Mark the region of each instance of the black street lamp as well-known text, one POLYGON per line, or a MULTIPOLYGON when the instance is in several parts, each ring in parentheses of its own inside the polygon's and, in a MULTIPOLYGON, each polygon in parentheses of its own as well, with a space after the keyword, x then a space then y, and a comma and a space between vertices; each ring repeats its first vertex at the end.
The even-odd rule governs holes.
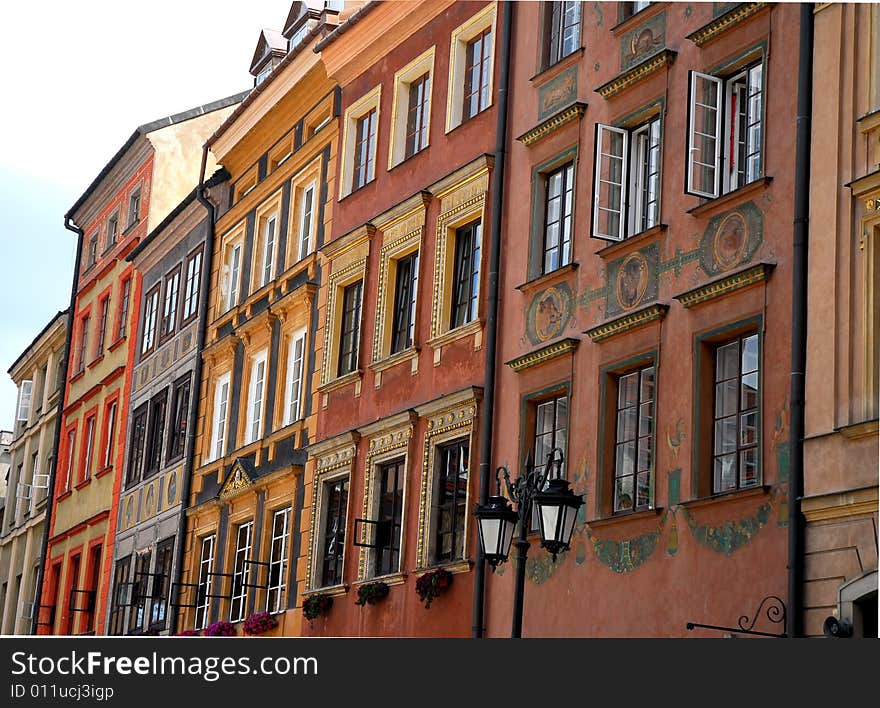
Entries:
POLYGON ((496 469, 497 493, 475 509, 481 546, 485 559, 491 566, 494 572, 498 565, 507 561, 516 524, 520 524, 517 543, 517 562, 512 629, 511 638, 521 638, 526 557, 530 546, 528 536, 532 515, 532 504, 536 506, 542 541, 541 545, 551 553, 554 563, 558 554, 568 549, 579 508, 584 504, 582 495, 576 495, 569 487, 569 482, 560 476, 564 453, 556 447, 548 455, 547 463, 542 471, 535 470, 530 453, 523 475, 512 481, 506 466, 496 469), (503 474, 508 497, 501 496, 501 478, 503 474), (509 502, 508 498, 518 505, 515 511, 509 502))

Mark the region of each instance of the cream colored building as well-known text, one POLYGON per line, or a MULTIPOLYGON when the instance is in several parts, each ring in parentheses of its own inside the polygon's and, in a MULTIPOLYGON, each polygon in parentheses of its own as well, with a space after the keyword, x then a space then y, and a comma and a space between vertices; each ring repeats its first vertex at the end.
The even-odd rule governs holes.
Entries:
POLYGON ((10 448, 10 466, 6 482, 6 492, 0 529, 0 634, 30 634, 38 568, 40 564, 45 527, 49 473, 54 452, 60 385, 63 380, 60 368, 63 361, 67 322, 67 311, 57 313, 8 371, 19 391, 12 442, 10 448))

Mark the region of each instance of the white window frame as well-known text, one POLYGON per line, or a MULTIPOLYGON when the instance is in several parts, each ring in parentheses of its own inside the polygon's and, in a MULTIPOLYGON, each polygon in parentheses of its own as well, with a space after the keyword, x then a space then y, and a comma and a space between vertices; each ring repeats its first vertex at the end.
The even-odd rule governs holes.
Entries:
POLYGON ((273 279, 275 270, 275 260, 278 237, 278 218, 277 213, 272 213, 265 218, 261 224, 262 234, 262 253, 259 284, 261 288, 267 285, 273 279))
POLYGON ((629 134, 627 130, 612 126, 597 123, 595 137, 594 177, 593 182, 594 188, 592 222, 592 237, 613 241, 619 241, 623 239, 626 231, 626 188, 628 176, 629 146, 629 134), (602 206, 602 183, 616 185, 620 190, 620 203, 618 209, 602 206), (600 211, 605 211, 611 214, 615 214, 618 222, 618 234, 606 233, 600 229, 600 211), (621 164, 621 172, 619 181, 606 180, 602 178, 604 166, 611 160, 619 160, 621 164), (603 139, 606 133, 621 137, 622 150, 620 154, 603 151, 603 139))
POLYGON ((302 400, 306 351, 306 330, 303 328, 293 333, 290 339, 288 355, 286 383, 287 381, 285 400, 285 425, 289 425, 302 417, 302 400))
POLYGON ((484 110, 488 110, 493 104, 494 94, 494 72, 496 37, 496 3, 491 3, 484 9, 454 30, 451 34, 450 60, 445 130, 446 134, 463 123, 463 106, 465 77, 466 50, 468 42, 487 28, 491 28, 492 46, 490 53, 489 78, 488 90, 489 100, 484 110))
MULTIPOLYGON (((691 70, 689 77, 687 156, 686 173, 686 193, 709 199, 716 198, 757 180, 764 174, 764 139, 765 123, 764 118, 765 64, 763 56, 760 61, 747 63, 728 77, 719 77, 691 70), (752 99, 756 97, 758 116, 754 124, 758 126, 758 145, 756 150, 749 152, 748 136, 746 136, 746 162, 751 154, 757 156, 758 167, 755 174, 750 177, 746 174, 744 183, 740 184, 738 178, 738 148, 731 155, 731 142, 737 143, 739 136, 735 133, 731 135, 732 118, 731 113, 734 85, 745 80, 746 115, 748 120, 752 99), (696 157, 698 153, 696 115, 698 107, 715 111, 714 139, 715 143, 714 160, 711 164, 697 162, 696 157), (712 190, 695 188, 694 170, 698 164, 707 167, 714 166, 712 190), (696 104, 697 84, 700 80, 715 86, 716 104, 696 104), (753 71, 758 74, 761 83, 753 97, 749 95, 750 79, 753 71)), ((737 120, 732 130, 738 131, 740 125, 737 120)), ((711 134, 701 134, 711 138, 711 134)), ((744 169, 748 172, 748 165, 744 169)))
POLYGON ((203 250, 199 249, 187 258, 186 267, 186 275, 184 285, 184 292, 182 316, 182 320, 187 320, 195 314, 198 308, 198 301, 200 293, 203 250))
POLYGON ((230 373, 226 372, 219 377, 215 384, 212 413, 212 432, 211 445, 208 456, 209 460, 218 459, 224 455, 228 429, 228 414, 231 379, 230 373))
POLYGON ((253 443, 262 436, 266 387, 268 376, 267 366, 268 356, 268 350, 264 349, 254 355, 252 360, 249 380, 245 437, 245 444, 253 443))
POLYGON ((239 525, 236 530, 236 545, 232 560, 232 581, 230 601, 229 621, 234 622, 241 621, 245 617, 247 610, 249 576, 253 537, 253 519, 239 525), (234 592, 237 579, 241 583, 239 592, 234 592), (240 603, 239 611, 236 615, 233 611, 236 603, 240 603), (240 571, 236 570, 240 558, 242 562, 240 571), (244 545, 241 544, 244 535, 244 545))
POLYGON ((283 600, 287 587, 285 575, 287 571, 288 536, 289 532, 291 507, 287 507, 277 510, 273 513, 271 523, 271 540, 269 548, 265 612, 276 613, 284 611, 283 600), (276 520, 280 515, 282 519, 282 531, 280 536, 275 533, 276 520), (273 567, 278 567, 278 581, 275 585, 270 583, 273 567), (276 548, 280 546, 279 561, 273 560, 276 548), (270 598, 273 592, 275 593, 275 603, 271 603, 270 598))
POLYGON ((180 297, 180 291, 181 269, 175 269, 172 276, 165 281, 164 288, 164 296, 162 320, 162 324, 160 336, 166 336, 174 332, 177 325, 177 316, 180 297))
POLYGON ((86 419, 86 447, 84 461, 84 467, 83 480, 90 478, 91 474, 91 458, 93 453, 94 443, 94 437, 97 421, 97 416, 93 415, 86 419))
POLYGON ((68 440, 65 482, 63 491, 67 491, 70 490, 70 484, 74 458, 74 453, 76 434, 75 428, 68 431, 68 440))
POLYGON ((142 335, 141 350, 142 355, 150 351, 155 343, 156 339, 160 288, 156 287, 147 297, 145 308, 144 326, 142 335))
POLYGON ((232 310, 237 304, 241 278, 242 242, 237 241, 228 245, 223 267, 224 271, 224 313, 232 310))
POLYGON ((210 615, 212 575, 214 560, 216 537, 215 533, 202 538, 201 541, 196 592, 196 602, 194 624, 194 629, 201 629, 207 626, 210 615), (206 587, 202 603, 198 602, 199 589, 202 585, 206 587), (208 548, 207 559, 205 555, 206 545, 208 548))
POLYGON ((315 228, 317 185, 317 181, 312 181, 302 189, 300 197, 298 236, 298 260, 301 260, 311 253, 313 244, 313 235, 315 228), (306 211, 306 195, 311 193, 311 203, 308 211, 306 211))
POLYGON ((111 457, 113 441, 115 434, 117 406, 117 401, 112 401, 108 409, 107 416, 107 436, 104 454, 104 463, 103 468, 111 467, 111 457))
POLYGON ((26 422, 30 419, 30 415, 32 406, 33 384, 33 380, 23 380, 19 388, 19 395, 18 399, 16 420, 26 422))
POLYGON ((406 136, 408 115, 410 87, 412 82, 428 73, 427 111, 425 124, 427 136, 427 141, 423 147, 412 156, 430 146, 431 116, 433 105, 435 45, 394 74, 392 110, 392 130, 389 151, 388 170, 408 159, 406 152, 406 136))
POLYGON ((340 200, 354 191, 354 168, 355 148, 357 140, 357 121, 374 109, 376 112, 376 142, 374 146, 373 163, 373 169, 365 185, 375 180, 376 167, 376 161, 378 157, 378 138, 381 125, 381 84, 379 84, 346 109, 343 122, 342 161, 342 172, 339 189, 339 196, 340 200))

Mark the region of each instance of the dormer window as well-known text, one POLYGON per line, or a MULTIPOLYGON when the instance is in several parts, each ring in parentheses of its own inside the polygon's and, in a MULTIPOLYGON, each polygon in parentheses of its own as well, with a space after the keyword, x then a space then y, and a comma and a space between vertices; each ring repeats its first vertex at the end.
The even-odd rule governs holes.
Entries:
POLYGON ((256 78, 256 83, 255 85, 259 86, 271 73, 274 67, 272 64, 269 64, 261 70, 258 74, 256 78))

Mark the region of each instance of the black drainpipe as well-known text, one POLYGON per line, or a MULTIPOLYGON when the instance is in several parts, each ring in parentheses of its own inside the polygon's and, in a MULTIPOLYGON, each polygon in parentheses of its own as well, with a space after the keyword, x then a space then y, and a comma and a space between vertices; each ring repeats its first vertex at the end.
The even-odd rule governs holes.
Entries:
MULTIPOLYGON (((501 3, 501 23, 502 27, 496 132, 496 144, 493 167, 491 232, 485 348, 485 379, 482 405, 480 450, 479 503, 486 504, 491 482, 491 464, 493 437, 497 347, 500 249, 508 114, 508 92, 510 63, 511 31, 515 4, 507 0, 501 3)), ((484 606, 486 566, 484 556, 478 542, 478 559, 475 567, 472 638, 482 638, 484 629, 484 606)))
POLYGON ((792 342, 790 379, 791 421, 791 465, 789 486, 788 563, 788 637, 793 638, 803 636, 803 596, 804 520, 800 507, 804 484, 805 373, 807 349, 807 305, 810 162, 814 12, 812 3, 802 3, 800 7, 800 24, 794 202, 792 307, 792 342))
POLYGON ((40 557, 41 561, 38 569, 35 598, 36 605, 32 619, 30 634, 36 634, 42 600, 42 593, 51 522, 54 503, 54 487, 58 464, 58 454, 62 424, 62 416, 65 405, 69 363, 75 313, 76 295, 78 288, 82 249, 83 247, 84 231, 73 223, 69 215, 65 215, 64 227, 78 235, 77 244, 67 321, 67 328, 62 368, 63 374, 56 413, 55 430, 53 438, 53 448, 52 465, 48 482, 47 501, 40 557))
MULTIPOLYGON (((195 453, 195 431, 197 422, 202 370, 202 352, 207 328, 208 282, 211 272, 215 234, 215 206, 205 195, 205 175, 209 148, 206 145, 203 149, 199 180, 196 190, 196 198, 206 208, 208 221, 202 268, 196 346, 196 360, 194 370, 193 384, 187 428, 187 451, 181 487, 181 511, 179 521, 175 554, 175 582, 178 586, 182 580, 186 527, 186 511, 189 506, 189 498, 195 453)), ((177 629, 178 605, 171 605, 169 631, 173 633, 177 629)))

